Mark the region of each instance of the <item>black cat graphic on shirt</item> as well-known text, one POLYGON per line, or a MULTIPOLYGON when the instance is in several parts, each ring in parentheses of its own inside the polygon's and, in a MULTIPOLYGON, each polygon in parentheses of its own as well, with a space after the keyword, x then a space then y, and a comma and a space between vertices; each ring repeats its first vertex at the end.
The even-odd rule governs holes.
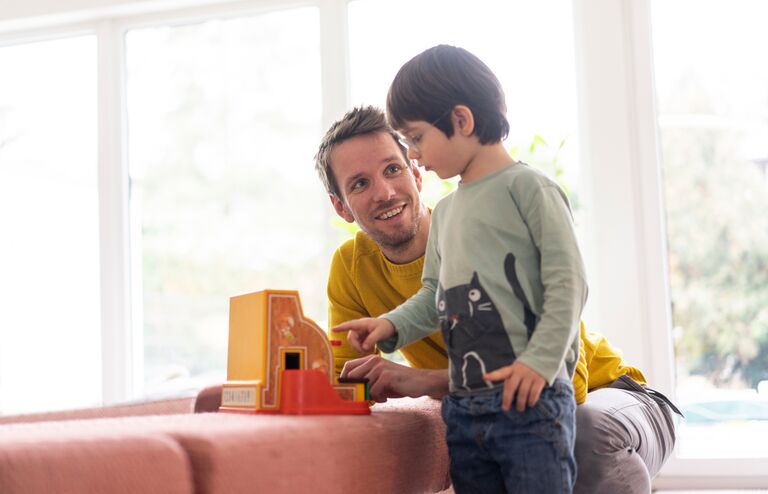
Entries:
MULTIPOLYGON (((483 374, 510 364, 516 359, 516 354, 511 344, 500 314, 496 307, 479 281, 476 271, 468 284, 458 285, 445 290, 438 285, 437 306, 442 334, 448 348, 451 365, 451 380, 457 388, 469 390, 492 386, 486 382, 482 379, 483 374)), ((523 302, 524 320, 529 340, 535 327, 536 319, 527 301, 514 269, 515 259, 513 254, 508 254, 505 260, 505 273, 515 296, 523 302)))

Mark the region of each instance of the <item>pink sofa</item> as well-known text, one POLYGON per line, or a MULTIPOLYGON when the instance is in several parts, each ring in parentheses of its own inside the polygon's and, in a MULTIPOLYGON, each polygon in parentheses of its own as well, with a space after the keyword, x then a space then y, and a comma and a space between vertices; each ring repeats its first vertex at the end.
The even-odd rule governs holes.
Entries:
POLYGON ((215 409, 220 396, 220 388, 204 390, 197 398, 69 412, 0 418, 0 494, 95 493, 302 493, 411 493, 436 492, 449 487, 448 462, 439 402, 427 398, 394 400, 374 406, 371 416, 303 416, 196 413, 215 409))

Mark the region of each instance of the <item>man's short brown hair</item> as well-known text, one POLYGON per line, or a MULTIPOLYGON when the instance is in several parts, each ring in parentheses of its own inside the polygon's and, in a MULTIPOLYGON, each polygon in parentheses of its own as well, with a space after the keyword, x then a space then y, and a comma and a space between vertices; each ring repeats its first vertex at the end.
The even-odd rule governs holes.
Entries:
POLYGON ((387 122, 384 112, 380 109, 373 106, 365 106, 352 109, 332 125, 326 133, 321 142, 315 158, 315 168, 328 193, 341 199, 341 193, 331 167, 331 154, 336 145, 357 136, 381 132, 391 136, 399 148, 410 168, 410 163, 405 149, 398 141, 398 136, 387 122))

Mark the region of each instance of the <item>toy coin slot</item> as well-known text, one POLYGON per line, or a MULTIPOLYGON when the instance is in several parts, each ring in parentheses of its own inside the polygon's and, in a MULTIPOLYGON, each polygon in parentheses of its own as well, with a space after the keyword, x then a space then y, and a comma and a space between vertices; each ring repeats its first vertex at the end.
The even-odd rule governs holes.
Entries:
POLYGON ((287 370, 292 370, 294 369, 299 370, 304 369, 303 360, 304 362, 304 354, 303 350, 299 349, 281 349, 282 359, 282 369, 287 370))

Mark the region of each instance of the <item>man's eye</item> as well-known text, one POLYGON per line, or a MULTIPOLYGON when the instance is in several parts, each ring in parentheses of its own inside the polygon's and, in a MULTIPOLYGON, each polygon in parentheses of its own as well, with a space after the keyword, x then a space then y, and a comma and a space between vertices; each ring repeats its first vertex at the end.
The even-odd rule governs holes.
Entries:
POLYGON ((366 181, 361 179, 356 181, 351 185, 350 189, 354 191, 359 189, 365 186, 367 182, 366 181))
POLYGON ((386 170, 387 174, 391 175, 396 174, 401 171, 401 167, 397 164, 392 164, 388 166, 386 170))

